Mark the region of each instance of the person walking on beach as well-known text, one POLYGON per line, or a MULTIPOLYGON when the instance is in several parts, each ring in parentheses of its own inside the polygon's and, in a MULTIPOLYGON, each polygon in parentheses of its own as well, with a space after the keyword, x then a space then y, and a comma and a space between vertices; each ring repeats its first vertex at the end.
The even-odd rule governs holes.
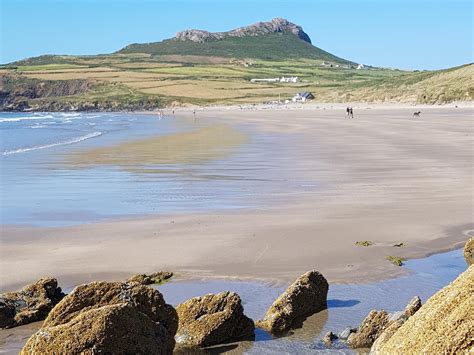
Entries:
POLYGON ((351 111, 349 111, 350 115, 350 118, 354 118, 353 109, 351 106, 349 110, 351 111))
POLYGON ((347 106, 346 111, 347 118, 350 118, 350 110, 349 106, 347 106))

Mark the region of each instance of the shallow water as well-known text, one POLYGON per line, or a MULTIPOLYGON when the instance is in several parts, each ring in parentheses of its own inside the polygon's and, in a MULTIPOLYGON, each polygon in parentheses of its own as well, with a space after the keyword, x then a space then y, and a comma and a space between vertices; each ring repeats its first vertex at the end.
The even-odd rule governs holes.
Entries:
MULTIPOLYGON (((245 142, 229 150, 225 135, 219 138, 220 145, 201 138, 193 148, 207 153, 206 158, 181 162, 171 162, 165 159, 138 161, 130 167, 130 159, 126 168, 118 164, 102 164, 98 161, 85 164, 91 156, 89 152, 154 137, 178 135, 177 144, 181 133, 192 132, 217 125, 215 120, 204 118, 195 121, 168 117, 160 120, 154 115, 102 113, 98 114, 70 113, 0 113, 0 141, 1 195, 0 220, 1 224, 25 224, 45 226, 58 226, 92 222, 116 217, 266 206, 296 193, 311 193, 317 190, 318 182, 291 177, 292 162, 297 161, 291 151, 293 136, 271 133, 256 132, 245 126, 228 126, 248 136, 245 142), (215 150, 215 158, 209 157, 210 148, 215 150), (79 155, 81 163, 75 165, 79 155)), ((120 149, 102 150, 106 153, 117 151, 116 160, 120 160, 120 149)), ((193 152, 192 156, 199 156, 199 152, 193 152)))
MULTIPOLYGON (((384 309, 389 312, 402 310, 411 299, 417 295, 425 302, 430 296, 453 280, 466 269, 466 264, 460 250, 430 256, 426 258, 407 261, 405 266, 410 272, 409 276, 368 284, 338 284, 330 285, 328 296, 328 309, 310 317, 304 322, 302 327, 293 331, 288 336, 280 338, 274 338, 262 330, 256 330, 256 342, 242 342, 225 346, 208 352, 212 353, 225 350, 255 354, 269 353, 290 354, 309 354, 328 351, 320 341, 327 331, 339 332, 348 327, 357 327, 371 309, 384 309)), ((285 290, 286 286, 277 286, 256 282, 213 280, 203 281, 173 281, 157 287, 163 294, 167 302, 176 305, 190 298, 209 293, 216 293, 224 291, 235 291, 242 297, 245 314, 254 319, 261 319, 266 310, 277 297, 285 290)), ((336 351, 343 353, 352 353, 353 351, 339 344, 336 351)))

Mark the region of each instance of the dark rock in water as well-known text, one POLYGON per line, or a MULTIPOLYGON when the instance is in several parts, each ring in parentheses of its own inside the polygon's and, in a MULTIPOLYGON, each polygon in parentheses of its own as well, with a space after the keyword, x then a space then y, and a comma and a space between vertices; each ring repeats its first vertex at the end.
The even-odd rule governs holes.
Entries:
POLYGON ((284 332, 292 327, 296 321, 327 308, 327 295, 329 286, 327 281, 322 274, 314 270, 305 273, 301 276, 281 295, 277 299, 268 310, 264 318, 256 323, 257 326, 270 332, 276 334, 284 332))
POLYGON ((214 33, 202 30, 191 29, 179 32, 178 32, 173 40, 188 41, 201 43, 211 41, 221 40, 227 37, 247 37, 258 36, 273 33, 291 33, 306 42, 311 43, 310 37, 303 31, 302 27, 282 18, 275 18, 268 22, 259 22, 249 26, 242 27, 226 32, 216 32, 214 33))
POLYGON ((245 316, 240 297, 236 293, 230 292, 223 292, 218 294, 210 294, 200 297, 193 298, 177 306, 177 310, 179 321, 179 327, 175 338, 178 347, 204 347, 228 342, 237 340, 254 338, 254 322, 249 318, 245 316))
POLYGON ((68 322, 57 326, 43 327, 30 338, 20 354, 96 354, 100 353, 113 354, 172 354, 174 343, 167 330, 159 323, 155 322, 132 306, 124 303, 89 309, 78 314, 68 322))
POLYGON ((351 334, 356 332, 357 330, 357 328, 348 328, 350 327, 346 328, 338 334, 338 338, 342 340, 347 340, 347 339, 350 335, 351 334))
POLYGON ((412 316, 400 326, 392 325, 393 329, 386 328, 386 336, 377 339, 371 349, 371 353, 376 354, 454 354, 471 353, 474 349, 474 324, 473 320, 474 308, 474 266, 471 266, 453 282, 436 293, 412 316))
POLYGON ((380 338, 385 339, 391 336, 403 323, 420 309, 421 305, 421 299, 416 295, 407 305, 403 311, 394 312, 390 314, 384 311, 380 311, 372 310, 369 314, 363 321, 355 333, 350 334, 347 341, 350 346, 354 348, 366 348, 370 347, 380 338))
POLYGON ((332 332, 330 331, 326 333, 322 340, 324 344, 328 347, 330 347, 331 346, 333 341, 339 338, 338 337, 338 336, 332 332))
POLYGON ((65 296, 61 289, 57 284, 57 280, 53 278, 42 278, 35 283, 27 286, 20 291, 5 293, 0 295, 0 328, 7 328, 26 324, 45 319, 54 306, 65 296))
POLYGON ((468 266, 473 265, 474 263, 474 238, 470 238, 466 243, 464 249, 464 257, 468 266))
POLYGON ((409 302, 405 308, 404 313, 405 318, 407 319, 413 315, 421 308, 422 304, 420 297, 416 296, 409 301, 409 302))
POLYGON ((350 346, 354 348, 366 348, 370 347, 377 338, 383 331, 387 326, 389 322, 389 317, 388 313, 384 311, 380 311, 372 310, 362 322, 358 329, 356 333, 352 333, 348 338, 347 341, 350 346))
POLYGON ((23 350, 24 353, 48 353, 48 349, 54 349, 59 353, 96 353, 95 348, 105 353, 137 353, 170 354, 175 346, 174 337, 177 329, 178 321, 176 312, 172 306, 166 304, 160 292, 151 288, 141 285, 116 282, 93 282, 78 287, 68 295, 51 311, 40 330, 30 338, 23 350), (117 344, 121 344, 124 348, 120 352, 117 344))
POLYGON ((137 283, 143 285, 159 284, 169 279, 173 276, 173 272, 168 272, 164 271, 166 272, 157 272, 152 274, 146 275, 148 274, 138 274, 131 277, 126 281, 129 283, 137 283))

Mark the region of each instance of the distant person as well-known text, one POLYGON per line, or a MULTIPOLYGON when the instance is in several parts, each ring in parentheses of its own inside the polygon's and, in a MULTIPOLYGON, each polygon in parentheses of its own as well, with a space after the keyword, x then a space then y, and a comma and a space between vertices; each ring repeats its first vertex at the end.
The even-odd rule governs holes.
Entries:
POLYGON ((193 112, 194 120, 196 120, 196 111, 194 108, 193 112))
POLYGON ((173 117, 175 117, 175 110, 173 108, 172 113, 173 117))
POLYGON ((350 110, 349 106, 347 106, 346 111, 347 118, 350 118, 350 110))
POLYGON ((354 118, 353 109, 351 106, 349 110, 350 118, 354 118))

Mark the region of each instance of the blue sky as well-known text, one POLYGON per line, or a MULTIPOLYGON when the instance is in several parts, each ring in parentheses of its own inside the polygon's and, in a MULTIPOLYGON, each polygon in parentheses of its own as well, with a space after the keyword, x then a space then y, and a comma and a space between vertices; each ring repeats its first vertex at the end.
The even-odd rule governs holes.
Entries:
POLYGON ((266 21, 276 17, 283 17, 302 26, 312 39, 313 44, 338 56, 365 64, 406 69, 439 69, 473 62, 473 8, 471 0, 365 0, 361 1, 337 0, 239 0, 42 0, 0 0, 1 14, 0 64, 24 58, 44 54, 86 54, 109 53, 131 43, 157 41, 172 37, 177 31, 189 28, 223 31, 260 21, 266 21))

